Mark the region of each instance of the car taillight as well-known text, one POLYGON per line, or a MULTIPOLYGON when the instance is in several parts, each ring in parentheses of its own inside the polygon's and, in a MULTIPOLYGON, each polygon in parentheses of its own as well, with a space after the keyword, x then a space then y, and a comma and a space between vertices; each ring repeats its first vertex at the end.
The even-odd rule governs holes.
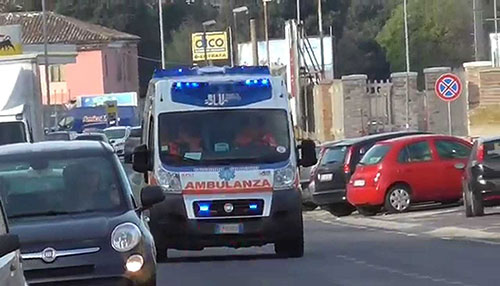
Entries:
POLYGON ((343 170, 344 168, 344 173, 348 174, 349 173, 351 172, 350 164, 353 150, 353 147, 349 147, 347 153, 345 160, 343 170))
POLYGON ((484 149, 484 145, 482 144, 480 144, 477 151, 477 161, 478 163, 482 163, 484 160, 485 154, 484 149))

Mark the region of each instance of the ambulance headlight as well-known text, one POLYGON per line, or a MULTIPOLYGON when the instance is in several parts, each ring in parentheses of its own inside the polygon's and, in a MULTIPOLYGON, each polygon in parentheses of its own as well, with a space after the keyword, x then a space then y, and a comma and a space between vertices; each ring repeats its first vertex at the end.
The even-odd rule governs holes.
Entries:
POLYGON ((280 190, 289 189, 293 188, 295 181, 296 172, 296 168, 292 165, 288 165, 288 166, 282 169, 276 170, 274 174, 274 190, 280 190))
POLYGON ((168 172, 162 168, 159 168, 157 172, 159 181, 159 184, 165 189, 167 193, 181 193, 182 191, 182 187, 179 173, 168 172))

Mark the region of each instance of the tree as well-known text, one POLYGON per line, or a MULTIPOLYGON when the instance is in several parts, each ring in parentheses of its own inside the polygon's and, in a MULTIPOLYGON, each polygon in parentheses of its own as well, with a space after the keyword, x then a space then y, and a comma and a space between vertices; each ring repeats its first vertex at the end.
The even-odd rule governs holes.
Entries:
MULTIPOLYGON (((425 67, 446 66, 459 67, 463 62, 471 60, 473 56, 472 19, 472 13, 469 1, 465 0, 410 0, 408 6, 408 14, 411 70, 421 72, 425 67)), ((399 4, 394 10, 392 15, 378 35, 376 40, 384 49, 392 71, 405 71, 405 50, 403 5, 399 4)))
POLYGON ((390 0, 365 1, 363 0, 353 0, 346 14, 346 22, 338 46, 337 64, 340 75, 345 75, 358 73, 367 74, 370 79, 384 79, 388 77, 390 72, 390 68, 383 51, 379 44, 375 40, 375 38, 384 25, 385 21, 389 18, 392 5, 390 0))

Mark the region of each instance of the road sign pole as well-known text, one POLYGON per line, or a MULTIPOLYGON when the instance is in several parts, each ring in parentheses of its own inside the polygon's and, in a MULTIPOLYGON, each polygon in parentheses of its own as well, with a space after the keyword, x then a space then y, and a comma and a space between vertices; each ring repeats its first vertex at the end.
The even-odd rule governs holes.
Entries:
POLYGON ((449 135, 452 135, 452 126, 451 109, 451 102, 449 101, 447 102, 448 116, 448 121, 449 135))

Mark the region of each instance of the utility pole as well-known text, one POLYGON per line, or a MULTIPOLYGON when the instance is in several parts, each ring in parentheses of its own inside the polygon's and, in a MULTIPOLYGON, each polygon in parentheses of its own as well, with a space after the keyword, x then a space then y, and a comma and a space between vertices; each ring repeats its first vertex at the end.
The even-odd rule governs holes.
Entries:
MULTIPOLYGON (((49 67, 48 44, 47 18, 46 1, 42 0, 42 17, 43 21, 42 26, 44 42, 44 53, 45 75, 45 83, 47 100, 47 104, 50 111, 51 99, 50 88, 49 67)), ((57 118, 55 118, 54 123, 54 127, 57 123, 57 118)), ((49 110, 49 123, 50 121, 51 116, 52 117, 49 110)), ((50 122, 49 125, 50 127, 50 122)))
POLYGON ((255 19, 251 19, 250 22, 250 33, 252 49, 252 53, 253 65, 258 67, 259 63, 258 47, 257 32, 256 27, 256 23, 255 19))
POLYGON ((242 6, 232 10, 233 14, 234 29, 233 34, 233 40, 234 42, 232 46, 234 60, 239 63, 238 56, 238 24, 237 15, 240 13, 244 13, 248 14, 249 10, 247 6, 242 6))
POLYGON ((318 19, 320 44, 321 62, 321 73, 323 80, 325 76, 325 60, 324 49, 324 45, 323 38, 324 40, 323 29, 322 10, 322 0, 318 0, 318 19))
POLYGON ((409 42, 408 22, 407 1, 408 0, 404 0, 404 23, 405 34, 406 56, 406 129, 409 130, 410 126, 410 120, 409 115, 410 111, 409 102, 410 84, 409 80, 410 66, 409 42))
POLYGON ((300 2, 301 4, 300 0, 297 0, 296 4, 297 8, 297 24, 300 25, 301 25, 301 6, 300 2))
POLYGON ((477 1, 479 0, 473 0, 473 12, 474 30, 474 55, 475 61, 479 61, 478 42, 478 37, 477 20, 477 1))
POLYGON ((268 2, 270 2, 273 0, 263 0, 264 8, 264 12, 265 32, 266 49, 267 55, 267 64, 271 69, 270 49, 269 36, 269 32, 268 13, 268 2))
POLYGON ((336 41, 334 37, 333 28, 333 26, 330 26, 330 36, 332 48, 332 79, 335 79, 335 75, 336 75, 335 71, 336 63, 336 41))
POLYGON ((160 35, 161 55, 162 69, 165 69, 166 67, 165 56, 166 58, 165 51, 165 41, 164 34, 163 15, 163 6, 162 4, 163 0, 158 0, 159 8, 159 19, 160 35))
POLYGON ((494 0, 494 15, 495 29, 496 49, 495 57, 494 62, 494 67, 500 67, 500 38, 498 34, 498 11, 497 0, 494 0))

